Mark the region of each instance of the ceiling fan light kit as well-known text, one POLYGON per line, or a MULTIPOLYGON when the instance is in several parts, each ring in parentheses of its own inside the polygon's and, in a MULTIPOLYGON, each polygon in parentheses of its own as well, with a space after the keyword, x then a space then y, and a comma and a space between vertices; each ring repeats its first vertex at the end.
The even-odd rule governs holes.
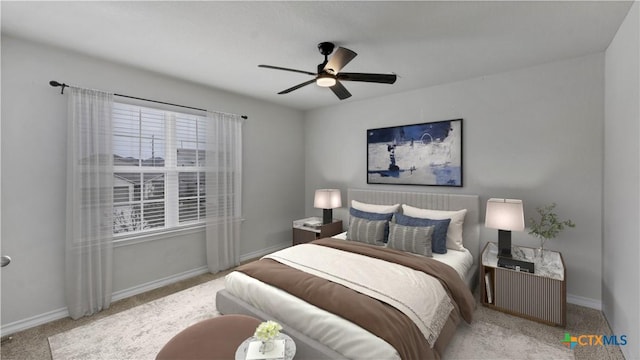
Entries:
POLYGON ((336 85, 337 80, 332 76, 328 74, 319 74, 317 78, 316 79, 316 83, 318 86, 325 87, 330 87, 336 85))
POLYGON ((260 67, 302 73, 316 77, 315 78, 279 92, 278 94, 285 94, 315 82, 318 86, 330 88, 339 99, 343 100, 352 96, 350 92, 342 85, 341 81, 353 81, 377 83, 392 84, 396 82, 396 74, 352 73, 339 72, 358 54, 346 48, 339 47, 330 59, 327 57, 333 52, 335 45, 329 42, 323 42, 317 45, 320 52, 325 57, 324 62, 318 65, 316 73, 300 70, 268 65, 257 65, 260 67))

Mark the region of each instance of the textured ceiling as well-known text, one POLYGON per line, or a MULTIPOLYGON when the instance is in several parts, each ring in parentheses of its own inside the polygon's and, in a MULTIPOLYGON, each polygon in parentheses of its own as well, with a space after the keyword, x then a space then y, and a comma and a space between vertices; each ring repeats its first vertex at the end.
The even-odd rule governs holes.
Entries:
POLYGON ((304 74, 257 68, 258 63, 314 71, 323 58, 317 49, 318 42, 329 41, 355 51, 359 55, 343 69, 348 72, 396 73, 399 77, 394 85, 344 82, 352 97, 341 102, 349 102, 491 74, 584 55, 605 50, 631 6, 631 2, 594 1, 506 2, 457 1, 435 2, 204 2, 13 2, 1 1, 2 33, 46 43, 117 62, 134 66, 299 109, 309 109, 333 105, 340 102, 330 90, 310 85, 286 95, 276 95, 280 91, 312 78, 304 74))

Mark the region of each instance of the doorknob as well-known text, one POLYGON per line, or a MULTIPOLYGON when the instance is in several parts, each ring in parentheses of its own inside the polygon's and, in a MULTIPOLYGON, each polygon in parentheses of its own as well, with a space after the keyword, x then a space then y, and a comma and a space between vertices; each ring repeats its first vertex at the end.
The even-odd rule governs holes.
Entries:
POLYGON ((8 265, 11 261, 11 258, 8 256, 1 256, 0 259, 0 267, 4 267, 8 265))

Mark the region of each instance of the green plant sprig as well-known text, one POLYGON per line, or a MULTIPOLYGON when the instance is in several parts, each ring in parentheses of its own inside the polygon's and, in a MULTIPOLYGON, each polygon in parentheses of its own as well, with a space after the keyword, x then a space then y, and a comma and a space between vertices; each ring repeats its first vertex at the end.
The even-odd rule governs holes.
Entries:
POLYGON ((558 215, 553 211, 556 206, 556 202, 549 205, 536 208, 536 210, 540 216, 539 222, 532 218, 530 218, 530 229, 529 234, 531 234, 544 239, 551 239, 556 237, 558 233, 559 233, 567 227, 575 228, 575 224, 570 220, 559 220, 558 215))

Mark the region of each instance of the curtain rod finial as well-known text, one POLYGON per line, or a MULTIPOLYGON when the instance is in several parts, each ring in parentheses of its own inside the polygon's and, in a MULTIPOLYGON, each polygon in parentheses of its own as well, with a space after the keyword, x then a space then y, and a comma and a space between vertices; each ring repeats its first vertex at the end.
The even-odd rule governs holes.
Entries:
POLYGON ((53 87, 57 87, 60 86, 62 87, 61 92, 61 94, 64 94, 64 88, 69 86, 64 83, 60 83, 54 80, 53 80, 48 83, 53 87))

